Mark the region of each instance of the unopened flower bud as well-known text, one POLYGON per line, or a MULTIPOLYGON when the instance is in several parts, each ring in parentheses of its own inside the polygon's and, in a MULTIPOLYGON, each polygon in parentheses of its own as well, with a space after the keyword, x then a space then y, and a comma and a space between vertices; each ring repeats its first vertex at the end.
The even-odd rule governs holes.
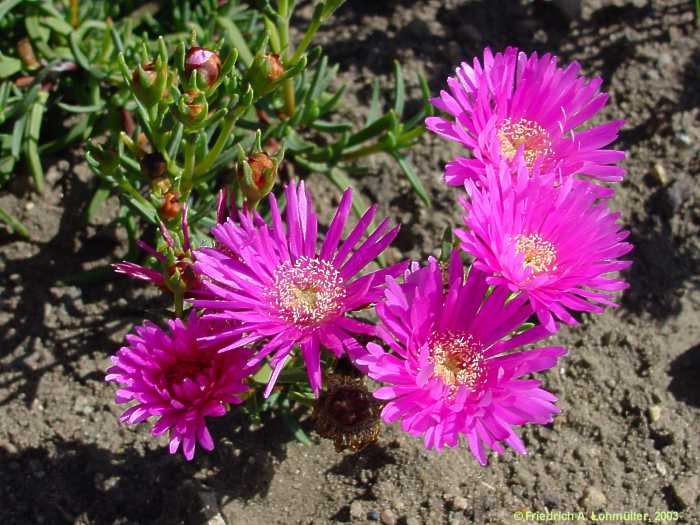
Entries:
POLYGON ((18 41, 17 46, 17 51, 20 58, 25 67, 30 70, 36 69, 41 66, 36 58, 31 42, 28 38, 23 38, 18 41))
POLYGON ((176 113, 177 118, 185 125, 188 130, 193 131, 202 127, 208 115, 208 105, 205 94, 197 90, 182 94, 178 102, 178 107, 176 113))
POLYGON ((253 87, 257 96, 263 96, 272 90, 285 73, 285 69, 278 54, 265 53, 256 55, 252 64, 248 72, 248 80, 253 87))
POLYGON ((173 219, 178 216, 183 206, 178 202, 178 195, 175 193, 170 191, 165 194, 163 199, 163 203, 160 209, 160 214, 162 218, 169 219, 173 219))
POLYGON ((166 161, 161 154, 156 152, 157 153, 149 153, 143 156, 140 162, 141 171, 143 175, 150 179, 159 179, 165 174, 167 167, 166 161))
POLYGON ((168 270, 168 278, 166 282, 171 285, 176 284, 178 288, 187 291, 193 290, 199 288, 199 280, 193 269, 193 264, 191 258, 187 254, 181 253, 177 255, 177 261, 168 270), (173 283, 176 278, 180 282, 173 283))
POLYGON ((140 66, 135 69, 132 74, 132 81, 134 93, 141 102, 147 107, 152 107, 164 98, 167 92, 169 74, 166 63, 150 63, 140 66))
POLYGON ((267 69, 267 77, 268 81, 272 82, 276 82, 285 74, 285 70, 278 54, 268 54, 263 55, 266 61, 267 69))
POLYGON ((216 52, 200 47, 194 47, 189 49, 185 57, 185 74, 188 79, 196 69, 198 78, 202 80, 207 86, 211 86, 218 80, 222 64, 219 56, 216 52))
POLYGON ((253 154, 246 159, 239 168, 239 185, 249 203, 254 206, 271 191, 275 181, 277 170, 278 162, 263 152, 259 152, 253 154))
POLYGON ((158 197, 163 195, 170 191, 172 187, 172 183, 170 179, 166 177, 162 177, 153 180, 151 184, 151 193, 158 197))

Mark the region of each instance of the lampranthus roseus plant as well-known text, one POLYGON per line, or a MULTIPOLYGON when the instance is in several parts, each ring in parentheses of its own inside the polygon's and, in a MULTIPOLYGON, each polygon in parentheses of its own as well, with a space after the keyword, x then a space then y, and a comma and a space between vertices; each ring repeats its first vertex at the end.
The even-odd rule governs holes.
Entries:
POLYGON ((159 415, 153 433, 170 432, 171 453, 181 447, 190 460, 197 441, 206 450, 214 446, 204 418, 222 415, 231 403, 258 421, 263 410, 278 410, 297 438, 309 440, 294 418, 310 407, 319 435, 334 440, 337 450, 359 450, 377 439, 380 416, 437 451, 464 443, 482 466, 490 450, 503 455, 506 445, 523 455, 526 451, 517 429, 528 424, 550 424, 557 413, 556 399, 534 375, 556 366, 567 350, 544 341, 564 324, 577 323, 576 312, 600 313, 626 285, 617 273, 630 264, 622 258, 632 249, 610 206, 614 188, 606 183, 621 180, 623 152, 605 149, 616 137, 621 121, 591 127, 586 123, 602 109, 607 99, 599 79, 585 80, 576 64, 561 68, 552 56, 527 55, 512 48, 460 67, 435 105, 451 116, 428 117, 426 127, 469 148, 472 158, 456 158, 446 166, 445 181, 465 188, 441 260, 384 262, 383 253, 397 236, 399 227, 375 218, 377 206, 366 206, 346 187, 326 228, 320 223, 305 172, 321 170, 341 188, 337 167, 367 154, 386 151, 407 167, 400 150, 417 138, 426 111, 400 125, 404 94, 399 75, 394 111, 381 117, 374 102, 366 126, 358 132, 320 119, 339 104, 340 94, 330 94, 327 61, 306 52, 315 30, 341 2, 318 2, 311 23, 295 51, 288 40, 291 5, 280 1, 276 12, 267 3, 261 11, 265 24, 241 15, 220 23, 230 39, 221 47, 193 41, 176 49, 173 65, 163 38, 153 56, 146 47, 134 71, 121 59, 122 74, 134 97, 138 127, 121 133, 111 156, 105 147, 94 147, 92 164, 104 179, 120 189, 125 203, 160 230, 155 248, 137 238, 139 223, 126 213, 123 218, 133 242, 149 254, 158 269, 132 261, 116 264, 117 271, 156 284, 173 296, 175 320, 169 320, 171 335, 149 321, 135 331, 115 358, 107 379, 120 384, 117 402, 137 401, 121 418, 131 424, 159 415), (318 132, 341 133, 339 141, 322 146, 309 142, 318 132), (257 39, 246 40, 236 24, 244 24, 257 39), (312 82, 304 73, 312 63, 316 67, 312 82), (367 377, 379 384, 372 393, 367 377))

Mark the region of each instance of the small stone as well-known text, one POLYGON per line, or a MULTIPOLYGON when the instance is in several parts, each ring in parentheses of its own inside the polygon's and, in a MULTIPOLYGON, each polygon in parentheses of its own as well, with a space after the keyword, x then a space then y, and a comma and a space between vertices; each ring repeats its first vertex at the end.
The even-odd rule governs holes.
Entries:
POLYGON ((607 498, 601 490, 594 486, 589 487, 584 491, 583 496, 580 501, 581 504, 588 509, 595 509, 599 510, 606 504, 607 498))
POLYGON ((383 525, 395 525, 397 520, 393 512, 389 509, 385 509, 380 512, 379 517, 380 520, 383 525))
POLYGON ((659 162, 655 162, 652 166, 651 173, 654 178, 662 185, 666 185, 668 182, 668 178, 667 173, 663 165, 659 162))
POLYGON ((655 464, 657 472, 662 476, 667 476, 668 472, 668 471, 664 463, 658 460, 655 464))
POLYGON ((651 423, 653 423, 657 422, 660 418, 662 413, 662 408, 658 405, 652 405, 652 406, 648 408, 648 417, 651 423))
POLYGON ((407 517, 405 521, 406 525, 420 525, 420 521, 417 518, 413 517, 407 517))
POLYGON ((362 503, 357 500, 351 503, 350 508, 350 514, 351 518, 358 519, 363 518, 364 514, 362 503))
POLYGON ((453 498, 452 503, 452 508, 459 511, 463 511, 467 509, 469 504, 468 499, 462 496, 457 496, 453 498))
POLYGON ((27 211, 31 211, 35 206, 36 205, 32 202, 30 201, 25 204, 25 208, 27 211))
POLYGON ((93 414, 94 410, 93 405, 92 407, 87 397, 82 396, 78 396, 74 402, 73 411, 78 414, 85 415, 93 414))
POLYGON ((694 508, 698 497, 700 488, 697 476, 686 476, 676 479, 673 483, 671 487, 673 494, 683 508, 694 508))
POLYGON ((379 521, 380 517, 380 513, 378 511, 374 510, 373 510, 369 512, 367 516, 369 520, 374 521, 379 521))
POLYGON ((670 55, 669 53, 663 52, 658 55, 657 60, 657 66, 659 67, 663 67, 668 66, 673 64, 673 60, 670 55))

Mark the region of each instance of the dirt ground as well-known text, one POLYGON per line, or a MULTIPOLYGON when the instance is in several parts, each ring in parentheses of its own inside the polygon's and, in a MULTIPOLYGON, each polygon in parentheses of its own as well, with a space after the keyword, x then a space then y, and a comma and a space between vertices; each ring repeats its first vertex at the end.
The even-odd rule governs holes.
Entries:
MULTIPOLYGON (((166 304, 156 291, 118 277, 104 284, 57 285, 64 276, 115 260, 125 250, 115 227, 108 224, 116 205, 110 201, 99 224, 83 225, 84 206, 96 182, 78 156, 55 160, 48 174, 48 188, 42 197, 30 192, 22 175, 0 197, 0 204, 27 223, 34 241, 26 242, 0 230, 0 524, 139 523, 321 524, 338 522, 400 524, 511 524, 516 512, 584 512, 584 523, 593 521, 593 512, 647 512, 650 520, 699 524, 700 466, 700 245, 700 40, 690 1, 584 1, 582 17, 570 22, 547 1, 350 0, 320 35, 332 59, 342 64, 341 81, 350 85, 349 108, 366 105, 372 78, 378 76, 389 95, 392 59, 400 59, 416 96, 415 71, 424 71, 435 94, 458 61, 480 55, 485 44, 497 50, 510 44, 579 61, 588 75, 602 74, 611 100, 602 118, 627 120, 617 147, 628 151, 626 180, 619 186, 615 203, 632 234, 634 266, 625 274, 631 285, 617 310, 598 317, 584 317, 581 327, 563 329, 557 339, 571 350, 560 366, 544 376, 546 387, 560 397, 562 412, 553 425, 523 430, 530 455, 495 457, 482 469, 465 448, 434 454, 396 428, 385 428, 377 444, 358 454, 335 454, 332 443, 316 438, 310 447, 296 442, 275 418, 258 427, 235 415, 211 421, 218 448, 190 463, 170 453, 142 427, 118 425, 112 387, 103 382, 104 370, 126 331, 145 317, 157 317, 166 304)), ((433 210, 423 207, 388 158, 368 160, 369 174, 356 182, 363 193, 403 226, 391 256, 422 259, 436 251, 443 229, 460 223, 455 190, 440 182, 442 165, 459 149, 429 135, 412 153, 412 161, 434 202, 433 210)), ((326 181, 313 174, 308 181, 323 217, 338 200, 326 181)), ((625 523, 644 522, 628 514, 625 523)))

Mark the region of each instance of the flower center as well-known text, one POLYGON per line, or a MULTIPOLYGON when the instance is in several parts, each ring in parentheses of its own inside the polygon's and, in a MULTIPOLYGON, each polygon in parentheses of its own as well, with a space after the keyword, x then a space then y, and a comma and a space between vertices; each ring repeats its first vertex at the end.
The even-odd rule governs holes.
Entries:
POLYGON ((318 323, 334 315, 338 314, 341 309, 347 293, 339 272, 330 262, 306 257, 299 257, 294 263, 286 262, 280 265, 275 271, 274 283, 267 293, 267 297, 278 311, 281 317, 293 323, 305 325, 318 323))
POLYGON ((523 147, 523 153, 525 164, 530 168, 534 165, 535 161, 541 156, 546 156, 552 153, 550 137, 547 131, 535 122, 522 118, 515 122, 510 119, 505 119, 499 127, 497 134, 500 144, 500 153, 510 161, 514 158, 519 148, 523 147))
POLYGON ((165 371, 165 377, 168 385, 174 385, 179 384, 188 379, 197 382, 196 380, 200 375, 205 374, 210 367, 209 365, 200 361, 192 360, 193 361, 183 360, 175 363, 165 371))
POLYGON ((534 273, 556 270, 557 266, 557 251, 554 245, 550 242, 542 238, 539 234, 534 233, 526 235, 520 234, 515 237, 516 243, 516 252, 524 254, 523 266, 531 268, 534 273))
POLYGON ((486 369, 484 357, 481 350, 481 345, 469 334, 461 332, 434 333, 427 342, 430 352, 429 360, 433 363, 434 371, 434 376, 440 378, 445 385, 451 386, 453 391, 459 386, 465 386, 474 391, 484 382, 486 369))

